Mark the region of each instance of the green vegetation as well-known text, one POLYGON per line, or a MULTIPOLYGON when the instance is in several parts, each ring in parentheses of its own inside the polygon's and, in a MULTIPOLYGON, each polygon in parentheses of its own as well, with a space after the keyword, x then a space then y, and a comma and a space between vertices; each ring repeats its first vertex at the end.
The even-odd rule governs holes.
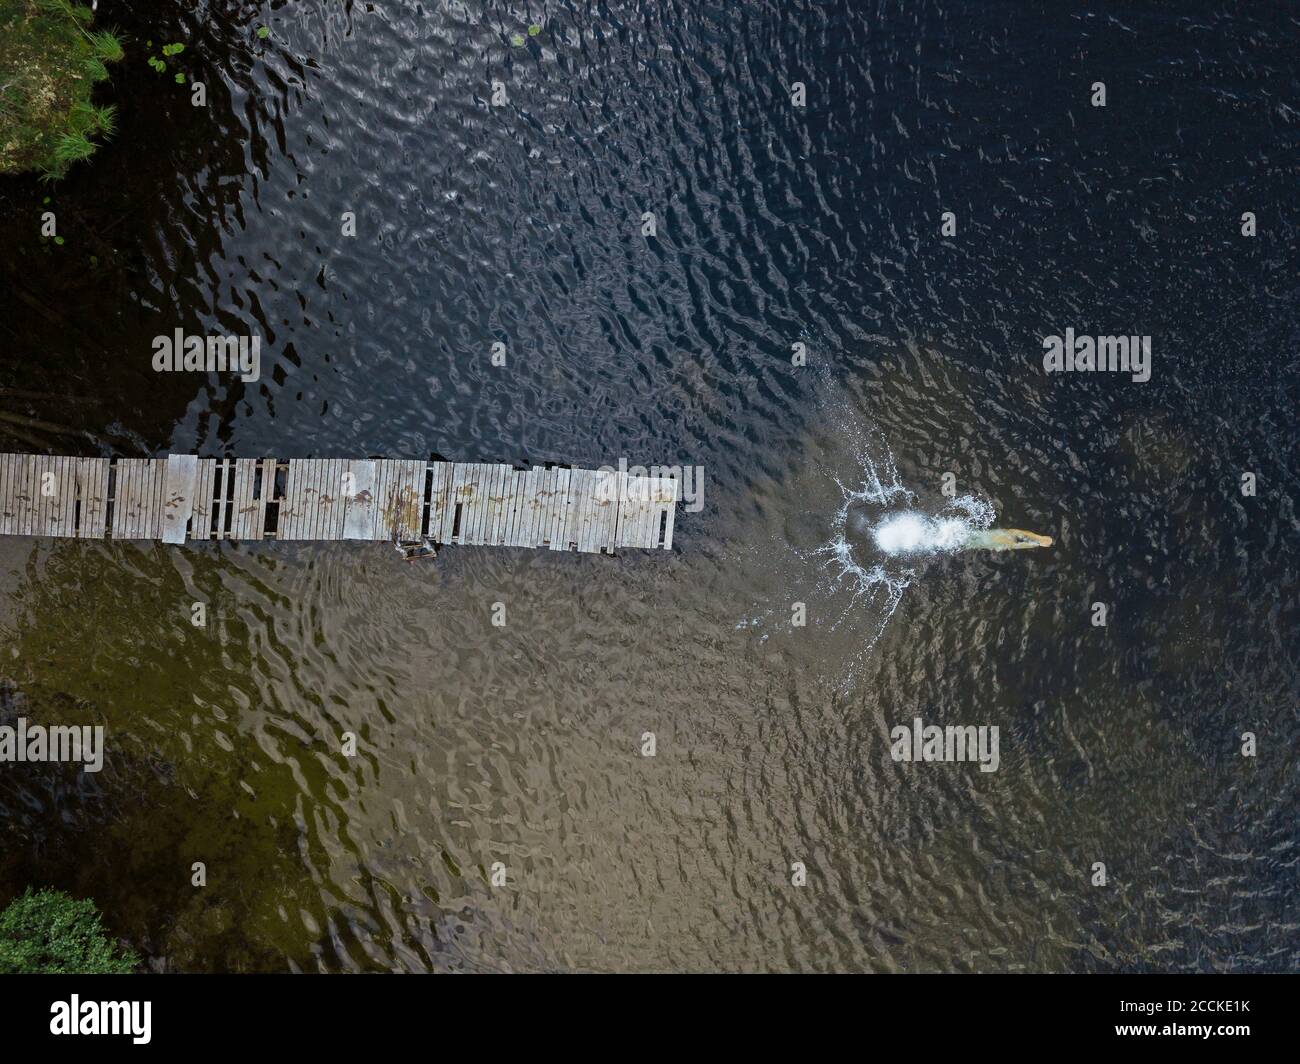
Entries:
POLYGON ((141 964, 139 957, 130 949, 119 951, 103 931, 97 909, 90 900, 77 900, 60 891, 44 889, 35 893, 29 888, 0 914, 0 974, 128 974, 141 964))
POLYGON ((95 106, 91 98, 94 84, 109 78, 107 64, 123 59, 122 41, 111 31, 91 31, 91 9, 73 5, 70 0, 0 0, 0 174, 36 171, 49 180, 62 177, 74 163, 88 159, 96 147, 92 137, 111 137, 115 127, 115 114, 112 106, 95 106))

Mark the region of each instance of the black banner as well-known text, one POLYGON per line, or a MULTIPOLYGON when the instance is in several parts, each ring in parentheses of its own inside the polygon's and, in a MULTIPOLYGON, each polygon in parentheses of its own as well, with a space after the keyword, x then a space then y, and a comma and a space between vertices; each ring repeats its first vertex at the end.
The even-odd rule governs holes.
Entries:
POLYGON ((708 1031, 744 1043, 812 1049, 838 1027, 851 1026, 858 1043, 874 1044, 878 1037, 909 1042, 916 1048, 1101 1048, 1147 1052, 1203 1045, 1218 1053, 1283 1047, 1293 1027, 1293 985, 1280 976, 925 976, 733 977, 725 987, 719 978, 540 976, 513 980, 410 976, 237 976, 8 977, 0 980, 7 1049, 58 1048, 59 1043, 90 1051, 107 1042, 137 1050, 275 1048, 339 1050, 382 1047, 435 1034, 480 1042, 484 1053, 521 1046, 540 1053, 559 1038, 581 1047, 585 1028, 593 1038, 620 1026, 643 1044, 656 1028, 674 1043, 691 1031, 708 1031))

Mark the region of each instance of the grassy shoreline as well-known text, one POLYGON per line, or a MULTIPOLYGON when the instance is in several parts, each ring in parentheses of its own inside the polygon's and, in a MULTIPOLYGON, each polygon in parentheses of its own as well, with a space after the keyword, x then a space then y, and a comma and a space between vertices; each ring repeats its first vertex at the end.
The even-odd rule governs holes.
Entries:
POLYGON ((111 137, 116 124, 113 106, 96 106, 91 97, 96 84, 108 78, 108 64, 123 58, 123 44, 112 31, 91 29, 92 13, 88 7, 75 6, 70 0, 0 0, 0 174, 36 172, 46 179, 62 178, 73 164, 89 158, 97 147, 93 137, 111 137))

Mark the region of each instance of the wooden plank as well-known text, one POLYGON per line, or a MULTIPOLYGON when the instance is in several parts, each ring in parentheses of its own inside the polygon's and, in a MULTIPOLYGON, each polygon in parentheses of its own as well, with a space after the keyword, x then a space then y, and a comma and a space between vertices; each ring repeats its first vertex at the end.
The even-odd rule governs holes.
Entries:
POLYGON ((61 527, 60 536, 67 538, 77 538, 79 534, 77 521, 78 505, 78 469, 81 459, 66 456, 62 461, 62 471, 60 475, 60 491, 61 509, 59 521, 61 527))
POLYGON ((539 467, 537 497, 539 504, 538 521, 535 536, 534 547, 545 547, 549 545, 554 505, 554 495, 553 491, 555 470, 539 467))
POLYGON ((314 514, 315 476, 316 468, 312 459, 300 459, 296 462, 298 475, 297 482, 297 495, 294 506, 295 520, 295 538, 300 541, 309 540, 314 514))
POLYGON ((534 466, 530 473, 527 489, 526 517, 525 532, 520 545, 533 549, 543 543, 545 536, 545 519, 547 515, 549 499, 545 489, 548 473, 542 466, 534 466))
POLYGON ((535 466, 525 476, 523 486, 523 503, 521 507, 522 525, 519 537, 519 546, 531 548, 537 546, 543 538, 543 510, 546 502, 543 495, 547 472, 543 467, 535 466))
POLYGON ((564 471, 564 497, 558 543, 553 548, 567 552, 575 541, 576 535, 579 484, 576 470, 569 468, 564 471))
POLYGON ((616 508, 616 494, 613 501, 609 498, 611 490, 616 490, 616 479, 613 473, 600 470, 593 470, 592 502, 591 517, 588 540, 588 551, 592 553, 600 553, 605 545, 605 530, 607 526, 611 507, 616 508))
POLYGON ((151 522, 148 538, 156 540, 161 539, 163 532, 163 527, 166 499, 166 486, 167 458, 159 458, 152 461, 153 485, 151 522))
POLYGON ((316 540, 337 540, 341 537, 344 508, 342 504, 342 475, 344 471, 342 461, 335 459, 327 459, 320 462, 320 475, 318 485, 317 508, 316 520, 312 538, 316 540))
POLYGON ((394 479, 392 465, 389 460, 376 460, 376 507, 375 540, 392 540, 391 509, 391 484, 394 479))
POLYGON ((632 545, 639 548, 645 548, 650 545, 652 519, 654 510, 653 503, 653 482, 647 477, 641 477, 639 486, 637 522, 634 531, 635 541, 632 545))
POLYGON ((63 468, 61 488, 61 497, 63 504, 60 522, 62 526, 61 535, 68 538, 76 538, 78 534, 77 520, 78 508, 78 468, 80 459, 68 457, 63 460, 63 468))
POLYGON ((533 470, 535 477, 535 485, 533 496, 535 515, 535 522, 532 534, 532 547, 546 546, 552 497, 549 488, 552 479, 551 471, 536 465, 533 470))
POLYGON ((215 459, 200 459, 196 468, 196 478, 190 530, 190 538, 196 540, 206 540, 211 538, 210 527, 212 508, 212 500, 215 459))
POLYGON ((592 518, 592 495, 595 479, 594 470, 575 470, 580 487, 577 496, 578 509, 575 538, 578 553, 586 553, 589 549, 592 518))
POLYGON ((490 545, 491 522, 493 514, 493 482, 499 468, 496 464, 482 464, 479 482, 482 498, 478 516, 477 541, 479 545, 490 545))
POLYGON ((106 525, 108 460, 100 458, 78 460, 75 474, 77 482, 77 497, 80 507, 77 522, 77 534, 79 538, 103 538, 106 533, 106 525))
MULTIPOLYGON (((507 478, 507 488, 505 494, 505 509, 506 519, 517 545, 522 546, 526 543, 528 531, 528 520, 531 515, 528 504, 536 477, 532 470, 515 470, 511 468, 507 478)), ((503 533, 502 543, 507 543, 503 533)))
POLYGON ((129 482, 133 474, 135 459, 118 459, 114 465, 112 500, 113 506, 111 536, 114 540, 128 538, 129 528, 129 515, 131 507, 131 495, 129 482))
POLYGON ((350 461, 343 459, 332 459, 330 464, 328 487, 328 505, 325 512, 325 531, 329 540, 342 540, 349 498, 346 492, 347 484, 344 479, 350 471, 350 461))
POLYGON ((46 528, 48 505, 48 497, 46 493, 46 475, 49 471, 51 457, 42 455, 36 457, 34 470, 33 491, 33 512, 30 535, 41 536, 46 533, 46 528))
POLYGON ((512 545, 520 547, 532 546, 531 538, 536 524, 535 497, 539 481, 538 471, 535 467, 529 470, 517 472, 513 486, 512 513, 514 524, 512 545))
POLYGON ((15 528, 18 535, 27 536, 32 534, 34 500, 33 495, 33 485, 35 477, 36 463, 36 456, 23 456, 17 464, 14 497, 16 505, 15 528))
POLYGON ((568 506, 569 510, 565 541, 575 550, 580 550, 579 542, 582 528, 582 519, 587 480, 584 469, 572 469, 570 473, 569 500, 568 506))
POLYGON ((44 498, 41 490, 46 463, 46 455, 33 456, 28 476, 28 483, 26 491, 28 501, 25 525, 26 530, 25 534, 29 536, 39 536, 42 532, 44 521, 44 498))
POLYGON ((661 487, 667 497, 661 508, 666 514, 666 519, 662 543, 662 549, 671 551, 675 516, 677 506, 679 483, 675 478, 661 478, 661 487))
POLYGON ((304 536, 305 540, 319 540, 328 495, 327 486, 329 460, 311 459, 310 484, 306 494, 309 500, 306 526, 304 536))
POLYGON ((497 487, 500 481, 501 467, 494 463, 485 465, 482 483, 484 497, 482 507, 482 518, 479 531, 479 541, 481 545, 493 545, 492 539, 494 523, 499 512, 497 487))
POLYGON ((233 510, 230 538, 239 542, 261 536, 256 526, 256 505, 254 494, 258 465, 258 459, 234 459, 234 487, 233 510))
POLYGON ((456 512, 463 503, 465 468, 462 463, 452 463, 445 510, 444 510, 442 526, 437 542, 449 545, 457 540, 454 536, 456 512))
POLYGON ((342 487, 343 461, 336 459, 322 460, 317 523, 313 538, 326 541, 333 541, 341 538, 344 509, 342 502, 342 487))
POLYGON ((434 542, 442 542, 443 527, 450 494, 451 480, 450 476, 451 464, 443 462, 431 462, 429 468, 432 474, 432 482, 430 498, 429 535, 434 542))
POLYGON ((601 475, 602 483, 599 502, 601 507, 597 539, 597 551, 613 554, 615 547, 615 539, 621 497, 628 477, 624 471, 612 471, 601 475))
POLYGON ((493 523, 498 512, 497 488, 502 468, 499 464, 485 464, 482 483, 484 496, 479 533, 479 545, 493 545, 492 537, 493 523))
POLYGON ((569 470, 558 467, 554 469, 553 494, 548 540, 550 549, 556 551, 564 549, 562 542, 567 506, 569 470))
POLYGON ((540 486, 542 471, 536 466, 520 474, 516 501, 516 545, 522 547, 534 547, 538 522, 537 505, 537 497, 540 486))
POLYGON ((32 530, 32 536, 44 536, 49 534, 49 521, 53 496, 49 494, 53 481, 51 477, 56 459, 51 456, 40 456, 37 463, 34 489, 36 505, 34 511, 32 530))
POLYGON ((664 478, 648 478, 648 492, 646 526, 643 535, 643 546, 647 549, 657 549, 659 544, 660 529, 666 494, 670 489, 665 486, 666 482, 664 478))
POLYGON ((221 537, 219 532, 214 533, 213 528, 219 507, 217 499, 218 488, 217 484, 221 463, 220 459, 210 459, 200 462, 196 472, 195 500, 192 511, 191 530, 192 537, 205 540, 221 537))
POLYGON ((122 504, 123 489, 126 473, 122 460, 118 459, 111 462, 110 471, 110 488, 111 520, 108 530, 109 537, 113 539, 119 538, 119 532, 124 529, 124 520, 125 508, 122 504))
POLYGON ((261 463, 259 459, 235 459, 235 489, 236 501, 234 522, 235 538, 241 541, 257 541, 261 539, 264 523, 262 511, 258 496, 259 478, 261 463))
POLYGON ((43 530, 41 534, 46 537, 61 537, 61 518, 63 507, 63 469, 66 459, 56 456, 52 456, 47 459, 46 476, 42 485, 42 494, 45 501, 43 530))
POLYGON ((124 540, 133 538, 135 514, 135 485, 138 469, 138 459, 118 459, 116 463, 113 499, 113 519, 112 538, 124 540))
POLYGON ((396 498, 399 511, 398 530, 400 537, 405 540, 414 541, 420 539, 423 520, 423 508, 425 477, 425 463, 417 460, 407 460, 400 463, 398 488, 396 494, 396 498))
POLYGON ((216 468, 214 482, 215 493, 213 511, 216 523, 215 538, 219 540, 228 539, 227 527, 228 519, 233 527, 232 501, 231 497, 234 470, 231 461, 227 459, 219 459, 216 468))
POLYGON ((380 462, 382 474, 380 505, 380 529, 383 539, 391 540, 396 537, 406 540, 419 539, 423 498, 423 463, 416 461, 388 460, 380 462))
POLYGON ((298 536, 299 540, 308 541, 314 539, 318 516, 321 472, 319 459, 302 459, 300 463, 300 494, 298 536))
POLYGON ((462 545, 470 542, 469 531, 477 505, 476 494, 477 465, 470 463, 458 464, 459 487, 457 492, 460 509, 459 529, 454 541, 462 545))
POLYGON ((636 547, 640 544, 645 502, 644 497, 645 486, 643 477, 629 477, 624 489, 623 501, 621 505, 621 528, 618 546, 627 547, 636 547))
POLYGON ((314 512, 314 482, 315 467, 311 459, 298 459, 293 464, 296 468, 296 490, 293 505, 294 522, 293 527, 293 536, 296 541, 308 540, 314 512))
POLYGON ((344 515, 341 539, 369 541, 376 539, 376 461, 348 461, 345 472, 350 473, 352 478, 352 493, 343 493, 344 515))
POLYGON ((152 482, 150 464, 150 459, 141 459, 137 469, 136 496, 136 515, 132 539, 145 539, 148 535, 148 519, 149 493, 152 482))
POLYGON ((603 483, 604 477, 598 470, 589 470, 588 499, 586 521, 584 532, 585 553, 596 553, 599 549, 598 539, 601 515, 605 512, 600 505, 604 489, 603 483))
POLYGON ((248 538, 253 541, 260 541, 264 538, 268 505, 273 492, 276 460, 272 458, 264 458, 259 460, 255 460, 248 478, 249 498, 252 509, 246 524, 249 530, 248 538), (260 472, 260 483, 258 478, 260 472))
POLYGON ((13 521, 14 515, 12 494, 13 462, 13 456, 8 453, 0 453, 0 535, 13 535, 13 521))
POLYGON ((52 487, 55 494, 51 497, 47 525, 47 536, 63 538, 70 536, 72 532, 72 512, 75 507, 75 475, 70 458, 61 456, 52 459, 51 466, 54 476, 52 487))
POLYGON ((161 537, 163 543, 178 544, 185 542, 188 525, 192 515, 194 490, 197 478, 197 455, 172 455, 166 458, 161 537))
POLYGON ((483 495, 482 484, 484 467, 476 462, 467 465, 466 480, 466 488, 462 514, 460 543, 467 545, 474 545, 480 542, 478 531, 481 524, 481 516, 483 505, 483 495))
POLYGON ((0 535, 14 535, 15 501, 13 497, 13 480, 15 467, 15 456, 9 453, 0 453, 0 535))
POLYGON ((460 466, 455 463, 450 463, 447 473, 447 487, 441 526, 435 538, 436 543, 447 544, 452 542, 452 533, 454 526, 454 519, 461 486, 461 479, 460 466))
POLYGON ((33 536, 43 536, 48 534, 48 528, 50 501, 51 497, 47 494, 51 481, 48 479, 55 459, 50 456, 39 456, 36 471, 36 500, 37 504, 33 524, 33 536))
POLYGON ((133 529, 132 539, 142 539, 147 538, 148 523, 148 493, 151 482, 149 459, 141 459, 136 469, 136 483, 135 494, 136 502, 135 521, 133 529))
POLYGON ((309 538, 313 540, 324 540, 328 538, 327 533, 332 524, 331 517, 334 498, 337 492, 333 484, 333 471, 334 461, 329 459, 317 459, 316 466, 314 512, 309 538))
POLYGON ((26 455, 5 454, 6 477, 3 496, 0 500, 0 506, 3 510, 4 526, 8 535, 21 535, 21 513, 22 505, 20 497, 23 483, 23 473, 27 459, 26 455))
POLYGON ((142 479, 140 495, 140 522, 136 539, 148 539, 157 538, 157 532, 154 527, 155 464, 153 459, 145 459, 141 469, 142 479))
POLYGON ((496 465, 493 470, 493 490, 490 498, 491 506, 491 517, 487 545, 496 546, 503 545, 505 528, 512 504, 511 490, 514 480, 515 470, 510 465, 496 465))
POLYGON ((466 545, 474 545, 480 542, 478 531, 481 524, 481 516, 483 505, 483 495, 482 484, 484 467, 480 464, 474 463, 467 465, 461 525, 460 543, 466 545))
POLYGON ((519 503, 523 493, 523 484, 527 476, 526 471, 512 470, 507 483, 502 539, 503 545, 508 547, 519 546, 522 534, 519 503))
POLYGON ((67 459, 60 456, 52 456, 48 461, 48 470, 52 475, 47 481, 44 489, 48 493, 44 536, 52 538, 63 536, 63 517, 65 509, 65 472, 67 459))
POLYGON ((556 551, 564 551, 568 549, 568 534, 572 481, 572 470, 567 468, 557 470, 555 524, 552 530, 550 549, 556 551))
POLYGON ((491 523, 494 511, 493 504, 493 494, 494 480, 500 468, 494 464, 482 464, 479 483, 482 496, 482 500, 479 510, 479 520, 477 530, 477 541, 479 545, 486 545, 490 544, 491 523))
POLYGON ((284 491, 279 506, 277 530, 277 539, 291 541, 296 539, 299 472, 297 466, 297 460, 290 460, 287 464, 287 468, 284 491))
POLYGON ((624 479, 620 486, 618 509, 614 541, 615 549, 624 546, 629 525, 630 513, 628 494, 630 477, 624 479))
POLYGON ((138 521, 134 537, 141 540, 150 538, 150 497, 152 486, 152 459, 143 459, 139 468, 138 509, 138 521))

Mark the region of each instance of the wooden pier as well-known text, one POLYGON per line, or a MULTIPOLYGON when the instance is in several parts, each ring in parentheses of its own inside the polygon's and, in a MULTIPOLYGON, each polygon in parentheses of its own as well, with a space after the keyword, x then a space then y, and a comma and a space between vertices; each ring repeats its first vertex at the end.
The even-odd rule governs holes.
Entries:
POLYGON ((175 545, 190 540, 353 540, 541 548, 611 554, 620 548, 671 549, 678 481, 670 477, 634 476, 618 471, 377 459, 201 459, 189 454, 153 459, 109 459, 0 454, 0 535, 159 541, 175 545))

